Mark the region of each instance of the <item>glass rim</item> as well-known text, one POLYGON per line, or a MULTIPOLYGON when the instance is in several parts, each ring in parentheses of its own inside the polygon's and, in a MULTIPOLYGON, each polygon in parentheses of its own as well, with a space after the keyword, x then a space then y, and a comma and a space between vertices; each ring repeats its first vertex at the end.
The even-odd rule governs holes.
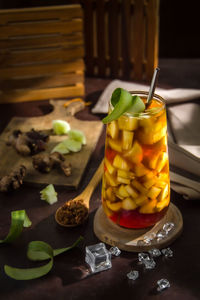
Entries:
MULTIPOLYGON (((153 99, 159 100, 163 105, 159 107, 152 111, 148 110, 145 112, 137 113, 133 113, 125 112, 123 115, 130 117, 137 117, 139 118, 145 116, 150 116, 158 114, 160 112, 165 109, 166 103, 165 99, 159 95, 155 93, 154 92, 153 99)), ((133 95, 138 95, 138 96, 142 95, 147 97, 149 93, 150 92, 146 91, 137 90, 135 91, 128 91, 133 95)), ((110 98, 109 105, 110 106, 112 110, 113 108, 113 107, 111 103, 111 99, 110 98)))

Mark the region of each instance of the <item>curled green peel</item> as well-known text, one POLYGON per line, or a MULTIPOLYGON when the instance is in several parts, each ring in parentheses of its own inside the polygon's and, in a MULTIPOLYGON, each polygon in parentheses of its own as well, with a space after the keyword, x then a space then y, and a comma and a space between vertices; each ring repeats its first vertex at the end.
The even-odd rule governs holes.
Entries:
POLYGON ((133 96, 127 91, 121 88, 118 88, 114 90, 114 91, 111 98, 111 103, 114 107, 111 113, 105 117, 102 121, 105 124, 117 119, 126 112, 133 113, 139 113, 145 110, 145 106, 142 100, 139 96, 133 96))
POLYGON ((42 241, 33 241, 29 243, 27 253, 28 258, 33 261, 41 261, 49 259, 51 260, 46 264, 42 266, 34 268, 20 269, 22 268, 14 268, 10 266, 6 265, 4 266, 4 270, 7 275, 12 278, 16 280, 29 280, 38 278, 43 276, 47 274, 51 269, 53 265, 53 259, 54 257, 75 247, 79 244, 79 242, 83 240, 83 236, 80 236, 71 246, 64 248, 57 249, 53 250, 53 248, 48 244, 42 241))
POLYGON ((0 244, 3 243, 10 243, 14 241, 18 238, 21 233, 23 229, 23 227, 28 227, 32 224, 25 211, 26 210, 19 210, 15 211, 12 211, 11 214, 11 224, 10 229, 8 234, 4 240, 0 240, 0 244))

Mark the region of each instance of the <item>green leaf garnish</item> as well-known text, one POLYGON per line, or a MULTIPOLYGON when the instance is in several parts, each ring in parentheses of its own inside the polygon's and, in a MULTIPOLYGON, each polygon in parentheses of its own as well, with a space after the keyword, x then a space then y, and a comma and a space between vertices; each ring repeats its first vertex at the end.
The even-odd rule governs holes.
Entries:
POLYGON ((53 265, 53 260, 54 256, 56 256, 73 248, 77 246, 80 241, 84 238, 80 236, 75 242, 72 246, 67 247, 53 250, 53 248, 48 244, 42 241, 33 241, 29 243, 28 248, 27 255, 30 260, 35 261, 42 261, 47 259, 51 259, 48 263, 43 266, 34 268, 23 269, 19 268, 14 268, 10 266, 6 265, 4 266, 4 270, 7 275, 12 278, 16 280, 29 280, 38 278, 43 276, 47 274, 51 269, 53 265))
POLYGON ((123 114, 126 112, 134 113, 138 113, 143 111, 145 110, 145 106, 142 100, 139 96, 133 96, 127 91, 121 88, 118 88, 114 90, 114 91, 111 98, 111 103, 114 107, 111 113, 105 117, 102 121, 105 124, 117 119, 123 114))
POLYGON ((0 240, 0 244, 3 243, 10 243, 14 241, 18 238, 21 233, 23 229, 23 227, 28 227, 32 224, 25 211, 26 210, 19 210, 15 211, 12 211, 11 214, 11 224, 9 232, 7 236, 4 240, 0 240))
POLYGON ((57 202, 57 193, 54 188, 53 184, 49 184, 49 185, 44 188, 44 189, 40 191, 41 196, 41 200, 45 200, 46 202, 50 204, 55 204, 53 203, 57 202))

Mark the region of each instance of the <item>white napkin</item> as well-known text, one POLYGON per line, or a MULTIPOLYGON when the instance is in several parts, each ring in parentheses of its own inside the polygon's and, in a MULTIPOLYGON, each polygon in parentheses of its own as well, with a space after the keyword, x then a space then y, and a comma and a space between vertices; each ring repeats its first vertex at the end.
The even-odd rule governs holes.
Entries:
MULTIPOLYGON (((170 107, 167 105, 169 121, 168 127, 169 139, 168 147, 171 170, 170 172, 171 186, 175 191, 183 195, 185 199, 195 199, 200 198, 200 105, 192 102, 184 103, 183 102, 200 98, 200 90, 196 89, 167 89, 156 88, 155 93, 159 94, 165 99, 167 104, 177 104, 170 107)), ((92 110, 93 113, 107 113, 108 109, 108 103, 114 89, 121 87, 130 91, 149 91, 149 86, 136 83, 125 82, 120 80, 113 80, 106 88, 101 95, 98 101, 92 110)))

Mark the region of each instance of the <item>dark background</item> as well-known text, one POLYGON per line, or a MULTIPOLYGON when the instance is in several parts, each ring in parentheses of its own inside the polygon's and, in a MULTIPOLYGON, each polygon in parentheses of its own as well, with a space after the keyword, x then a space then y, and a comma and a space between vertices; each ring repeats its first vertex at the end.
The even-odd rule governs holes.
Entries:
MULTIPOLYGON (((199 22, 199 0, 193 0, 187 1, 185 0, 181 1, 169 0, 160 0, 160 16, 159 33, 160 31, 159 40, 159 58, 199 58, 200 56, 199 29, 200 29, 199 22)), ((0 9, 13 8, 17 8, 38 6, 59 5, 66 4, 83 2, 83 0, 73 0, 71 1, 63 0, 0 0, 0 9)))

